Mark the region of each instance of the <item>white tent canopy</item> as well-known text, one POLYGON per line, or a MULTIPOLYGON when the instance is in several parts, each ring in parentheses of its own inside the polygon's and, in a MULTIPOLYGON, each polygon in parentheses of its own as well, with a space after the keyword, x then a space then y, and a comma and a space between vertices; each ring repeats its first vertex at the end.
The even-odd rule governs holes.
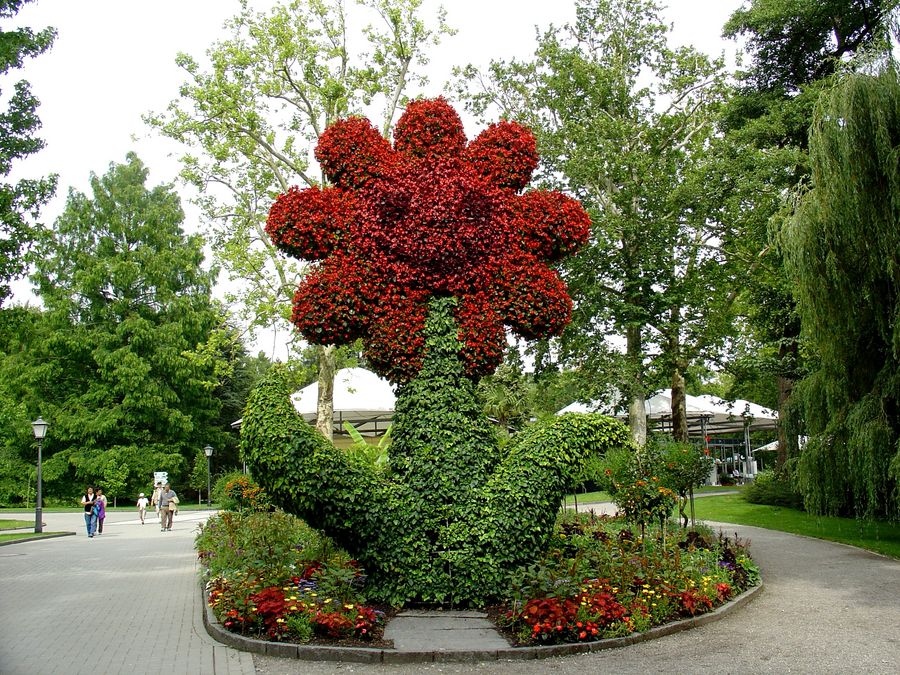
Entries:
MULTIPOLYGON (((765 408, 749 401, 741 400, 728 401, 708 395, 694 396, 686 395, 686 414, 690 433, 698 435, 741 433, 745 429, 745 421, 750 430, 767 429, 774 429, 777 422, 777 412, 765 408)), ((672 414, 672 404, 670 391, 662 390, 645 400, 646 411, 649 419, 656 422, 658 427, 664 429, 671 424, 672 414)), ((575 402, 560 410, 558 414, 569 412, 598 412, 623 418, 628 415, 614 412, 611 404, 601 401, 593 401, 589 403, 575 402)))
MULTIPOLYGON (((393 416, 396 398, 391 384, 371 371, 361 368, 346 368, 338 371, 335 376, 333 397, 334 427, 336 432, 343 432, 343 422, 350 422, 361 433, 373 433, 384 432, 393 416)), ((317 415, 318 383, 314 382, 291 396, 291 401, 299 413, 309 422, 314 423, 317 415)))
MULTIPOLYGON (((393 417, 396 398, 391 384, 371 371, 361 368, 344 368, 335 373, 333 399, 333 409, 334 431, 341 434, 344 430, 343 422, 349 422, 362 434, 377 434, 385 432, 393 417)), ((291 395, 291 401, 298 412, 307 422, 315 423, 317 415, 318 383, 314 382, 291 395)), ((238 420, 231 425, 238 428, 243 420, 238 420)))

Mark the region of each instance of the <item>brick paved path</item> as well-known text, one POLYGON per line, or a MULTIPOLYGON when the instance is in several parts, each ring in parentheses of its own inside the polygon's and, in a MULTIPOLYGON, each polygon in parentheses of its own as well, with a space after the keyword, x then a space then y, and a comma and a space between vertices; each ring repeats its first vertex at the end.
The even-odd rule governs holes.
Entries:
POLYGON ((255 673, 251 655, 222 646, 207 635, 201 622, 202 603, 197 589, 198 579, 192 544, 197 522, 206 519, 206 513, 185 511, 176 516, 173 531, 162 533, 151 511, 143 527, 134 513, 109 512, 102 535, 87 538, 81 513, 44 513, 45 531, 72 530, 78 535, 0 547, 0 672, 4 675, 151 674, 212 674, 255 673))

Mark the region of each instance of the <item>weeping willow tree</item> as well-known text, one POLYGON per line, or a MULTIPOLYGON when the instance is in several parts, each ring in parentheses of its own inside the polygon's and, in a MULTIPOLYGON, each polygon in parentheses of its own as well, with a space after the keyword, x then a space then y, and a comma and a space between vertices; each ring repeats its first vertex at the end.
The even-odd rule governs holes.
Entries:
POLYGON ((816 366, 797 389, 810 438, 801 454, 798 474, 808 510, 818 513, 897 518, 900 514, 900 345, 900 147, 900 80, 892 67, 878 76, 855 74, 845 77, 819 101, 810 134, 812 182, 785 234, 788 267, 795 280, 803 331, 816 366))

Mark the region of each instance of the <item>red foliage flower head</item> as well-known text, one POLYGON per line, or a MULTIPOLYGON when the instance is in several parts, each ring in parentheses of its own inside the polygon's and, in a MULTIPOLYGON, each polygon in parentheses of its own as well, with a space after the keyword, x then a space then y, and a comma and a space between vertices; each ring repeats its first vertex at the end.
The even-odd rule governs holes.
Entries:
POLYGON ((459 300, 456 311, 462 359, 473 378, 489 373, 499 364, 505 344, 505 326, 528 338, 558 334, 570 319, 571 302, 560 276, 546 265, 572 253, 588 239, 589 218, 578 202, 558 192, 533 191, 520 195, 537 164, 534 136, 526 127, 507 121, 492 125, 467 145, 459 115, 443 98, 411 102, 396 125, 393 148, 366 119, 351 118, 332 124, 320 138, 315 154, 333 187, 293 189, 278 197, 270 212, 266 229, 275 244, 290 255, 319 262, 301 282, 296 292, 292 320, 309 342, 345 344, 361 336, 374 369, 397 383, 414 377, 422 363, 423 330, 429 297, 453 295, 459 300))
POLYGON ((478 173, 497 185, 517 191, 526 186, 538 164, 538 157, 535 138, 530 129, 515 122, 503 121, 491 125, 476 138, 466 149, 465 156, 478 173))
POLYGON ((462 122, 458 115, 445 99, 441 97, 432 100, 422 99, 409 103, 406 112, 397 122, 394 132, 394 145, 396 150, 411 157, 432 159, 436 157, 450 157, 460 155, 466 145, 466 140, 462 122))

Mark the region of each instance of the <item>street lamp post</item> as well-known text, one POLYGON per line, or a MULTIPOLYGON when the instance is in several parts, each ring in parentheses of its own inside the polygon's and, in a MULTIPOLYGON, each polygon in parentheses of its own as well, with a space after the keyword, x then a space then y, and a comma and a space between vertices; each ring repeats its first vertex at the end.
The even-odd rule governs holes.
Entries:
POLYGON ((207 494, 207 504, 209 508, 211 505, 211 457, 213 453, 213 446, 208 445, 204 447, 204 451, 207 458, 207 484, 208 489, 207 494))
POLYGON ((34 533, 42 533, 42 442, 46 434, 49 424, 40 417, 32 423, 33 434, 38 444, 38 449, 36 479, 36 493, 35 522, 34 533))
POLYGON ((744 441, 745 453, 744 472, 745 480, 752 480, 751 450, 750 435, 750 427, 752 420, 752 416, 749 410, 749 404, 742 413, 742 417, 744 421, 744 441))

